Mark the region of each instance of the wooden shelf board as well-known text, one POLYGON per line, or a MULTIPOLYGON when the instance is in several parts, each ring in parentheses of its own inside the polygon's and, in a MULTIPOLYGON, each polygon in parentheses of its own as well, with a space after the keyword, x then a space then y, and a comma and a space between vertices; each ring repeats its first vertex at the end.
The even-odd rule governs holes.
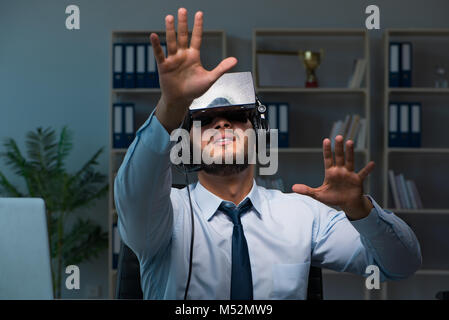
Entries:
POLYGON ((414 274, 417 275, 434 275, 449 276, 449 270, 439 269, 421 269, 423 270, 419 270, 414 274))
POLYGON ((318 94, 329 93, 336 93, 349 94, 353 93, 358 94, 363 94, 367 92, 367 88, 357 88, 353 89, 349 88, 312 88, 290 87, 256 87, 256 92, 263 93, 306 93, 315 94, 320 93, 318 94))
MULTIPOLYGON (((165 36, 166 32, 167 31, 160 29, 162 30, 132 30, 116 31, 112 31, 112 36, 115 37, 124 37, 143 36, 148 36, 152 33, 156 33, 159 35, 165 36)), ((223 35, 225 31, 216 29, 217 30, 211 29, 213 30, 203 30, 203 36, 213 35, 214 36, 221 36, 223 35)), ((189 35, 191 35, 193 30, 189 30, 189 35)))
MULTIPOLYGON (((417 271, 416 271, 414 275, 423 276, 431 275, 442 276, 449 276, 449 270, 439 269, 422 269, 417 271)), ((325 275, 332 275, 347 276, 351 276, 355 275, 355 274, 344 272, 339 272, 327 269, 322 269, 322 273, 325 275)))
MULTIPOLYGON (((278 153, 322 153, 322 148, 278 148, 278 153)), ((111 149, 111 153, 116 154, 125 154, 127 151, 127 149, 111 149)), ((357 153, 365 153, 368 151, 365 149, 355 149, 354 152, 357 153)))
POLYGON ((257 28, 253 30, 256 36, 319 36, 364 36, 366 33, 366 29, 348 28, 327 29, 323 28, 303 28, 299 29, 291 28, 271 28, 269 29, 257 28))
POLYGON ((435 153, 449 153, 449 148, 407 148, 403 147, 405 148, 388 148, 386 149, 388 153, 419 153, 423 154, 430 153, 428 154, 435 153))
POLYGON ((389 88, 387 89, 390 94, 406 94, 404 93, 411 94, 449 94, 449 88, 442 88, 422 87, 410 87, 408 88, 389 88))
POLYGON ((386 33, 390 36, 449 36, 449 29, 426 28, 399 28, 397 29, 385 29, 386 33))
POLYGON ((416 214, 443 214, 441 215, 449 214, 449 208, 433 209, 407 209, 401 208, 403 209, 393 208, 389 208, 391 209, 386 209, 396 214, 405 214, 409 215, 416 214))
MULTIPOLYGON (((278 153, 322 153, 322 148, 278 148, 278 153)), ((127 149, 112 149, 111 152, 115 154, 123 154, 127 152, 127 149)), ((368 151, 365 149, 355 149, 354 152, 359 153, 365 153, 368 151)))
POLYGON ((137 93, 142 94, 161 93, 161 89, 159 88, 115 88, 117 89, 112 89, 112 93, 115 94, 130 94, 137 93))
MULTIPOLYGON (((320 153, 320 155, 323 151, 322 148, 279 148, 278 151, 278 153, 320 153)), ((368 151, 365 149, 357 149, 353 151, 356 153, 365 153, 368 151)))

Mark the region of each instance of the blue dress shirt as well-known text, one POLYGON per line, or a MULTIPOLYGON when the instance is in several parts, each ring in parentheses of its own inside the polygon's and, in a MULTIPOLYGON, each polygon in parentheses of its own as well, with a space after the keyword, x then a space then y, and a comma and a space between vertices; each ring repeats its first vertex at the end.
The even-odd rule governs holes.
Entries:
MULTIPOLYGON (((306 299, 309 269, 311 265, 339 271, 364 275, 367 265, 378 265, 382 281, 403 279, 410 276, 420 267, 422 260, 419 244, 412 230, 392 212, 382 209, 371 196, 367 195, 374 207, 366 218, 350 222, 343 211, 338 211, 310 197, 294 193, 284 193, 258 186, 254 180, 252 188, 248 195, 254 207, 241 218, 250 257, 253 285, 254 299, 306 299)), ((192 226, 187 188, 179 189, 171 188, 172 178, 171 173, 170 150, 173 145, 167 132, 153 113, 139 130, 134 141, 128 150, 115 180, 114 192, 118 218, 118 226, 121 238, 136 254, 140 262, 141 282, 145 299, 183 299, 188 274, 190 242, 192 226)), ((227 215, 217 210, 222 200, 199 183, 189 185, 194 213, 195 235, 192 275, 188 299, 230 299, 233 223, 227 215)))

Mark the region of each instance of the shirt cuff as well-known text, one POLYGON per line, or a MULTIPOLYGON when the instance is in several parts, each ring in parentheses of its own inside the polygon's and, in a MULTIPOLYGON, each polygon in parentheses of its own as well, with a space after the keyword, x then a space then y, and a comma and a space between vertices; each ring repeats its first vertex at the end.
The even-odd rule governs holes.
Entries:
POLYGON ((392 213, 381 208, 377 203, 370 195, 366 195, 372 203, 374 207, 366 217, 358 220, 350 221, 354 227, 360 234, 369 238, 380 234, 385 231, 385 223, 389 224, 387 222, 388 216, 392 214, 392 213))
POLYGON ((163 126, 155 115, 155 110, 153 110, 149 117, 145 122, 139 129, 136 134, 136 135, 142 142, 146 147, 150 149, 154 152, 161 154, 165 154, 170 153, 171 147, 177 142, 173 141, 170 141, 170 136, 166 129, 163 126))

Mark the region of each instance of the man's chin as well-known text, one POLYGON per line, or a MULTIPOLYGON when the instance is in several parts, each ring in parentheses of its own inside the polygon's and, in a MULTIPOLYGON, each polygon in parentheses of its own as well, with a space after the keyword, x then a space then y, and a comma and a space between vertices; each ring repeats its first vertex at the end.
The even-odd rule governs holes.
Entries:
POLYGON ((212 175, 223 176, 232 175, 237 174, 243 171, 249 167, 249 163, 239 164, 217 164, 213 163, 211 164, 203 164, 201 167, 204 172, 212 175))

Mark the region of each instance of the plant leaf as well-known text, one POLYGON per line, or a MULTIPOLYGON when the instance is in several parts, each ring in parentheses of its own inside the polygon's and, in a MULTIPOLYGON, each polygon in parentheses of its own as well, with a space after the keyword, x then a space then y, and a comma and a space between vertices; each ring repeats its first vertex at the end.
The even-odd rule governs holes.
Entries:
POLYGON ((64 263, 67 265, 72 264, 78 264, 84 261, 89 260, 98 256, 98 254, 108 246, 108 238, 107 233, 102 231, 100 226, 96 225, 90 219, 81 219, 79 218, 68 234, 64 237, 63 256, 64 263))
POLYGON ((17 190, 17 188, 12 185, 7 179, 1 171, 0 174, 0 184, 7 193, 7 194, 12 196, 15 197, 23 197, 24 195, 17 190))
POLYGON ((54 129, 53 131, 50 127, 45 129, 39 128, 34 132, 32 131, 28 132, 27 137, 26 143, 27 147, 27 154, 31 163, 39 170, 44 171, 49 171, 55 166, 57 157, 57 150, 56 135, 54 129))
POLYGON ((66 126, 64 126, 61 132, 58 144, 57 155, 57 168, 59 169, 63 169, 63 162, 67 157, 70 153, 71 150, 73 146, 72 141, 72 135, 71 133, 66 126))

